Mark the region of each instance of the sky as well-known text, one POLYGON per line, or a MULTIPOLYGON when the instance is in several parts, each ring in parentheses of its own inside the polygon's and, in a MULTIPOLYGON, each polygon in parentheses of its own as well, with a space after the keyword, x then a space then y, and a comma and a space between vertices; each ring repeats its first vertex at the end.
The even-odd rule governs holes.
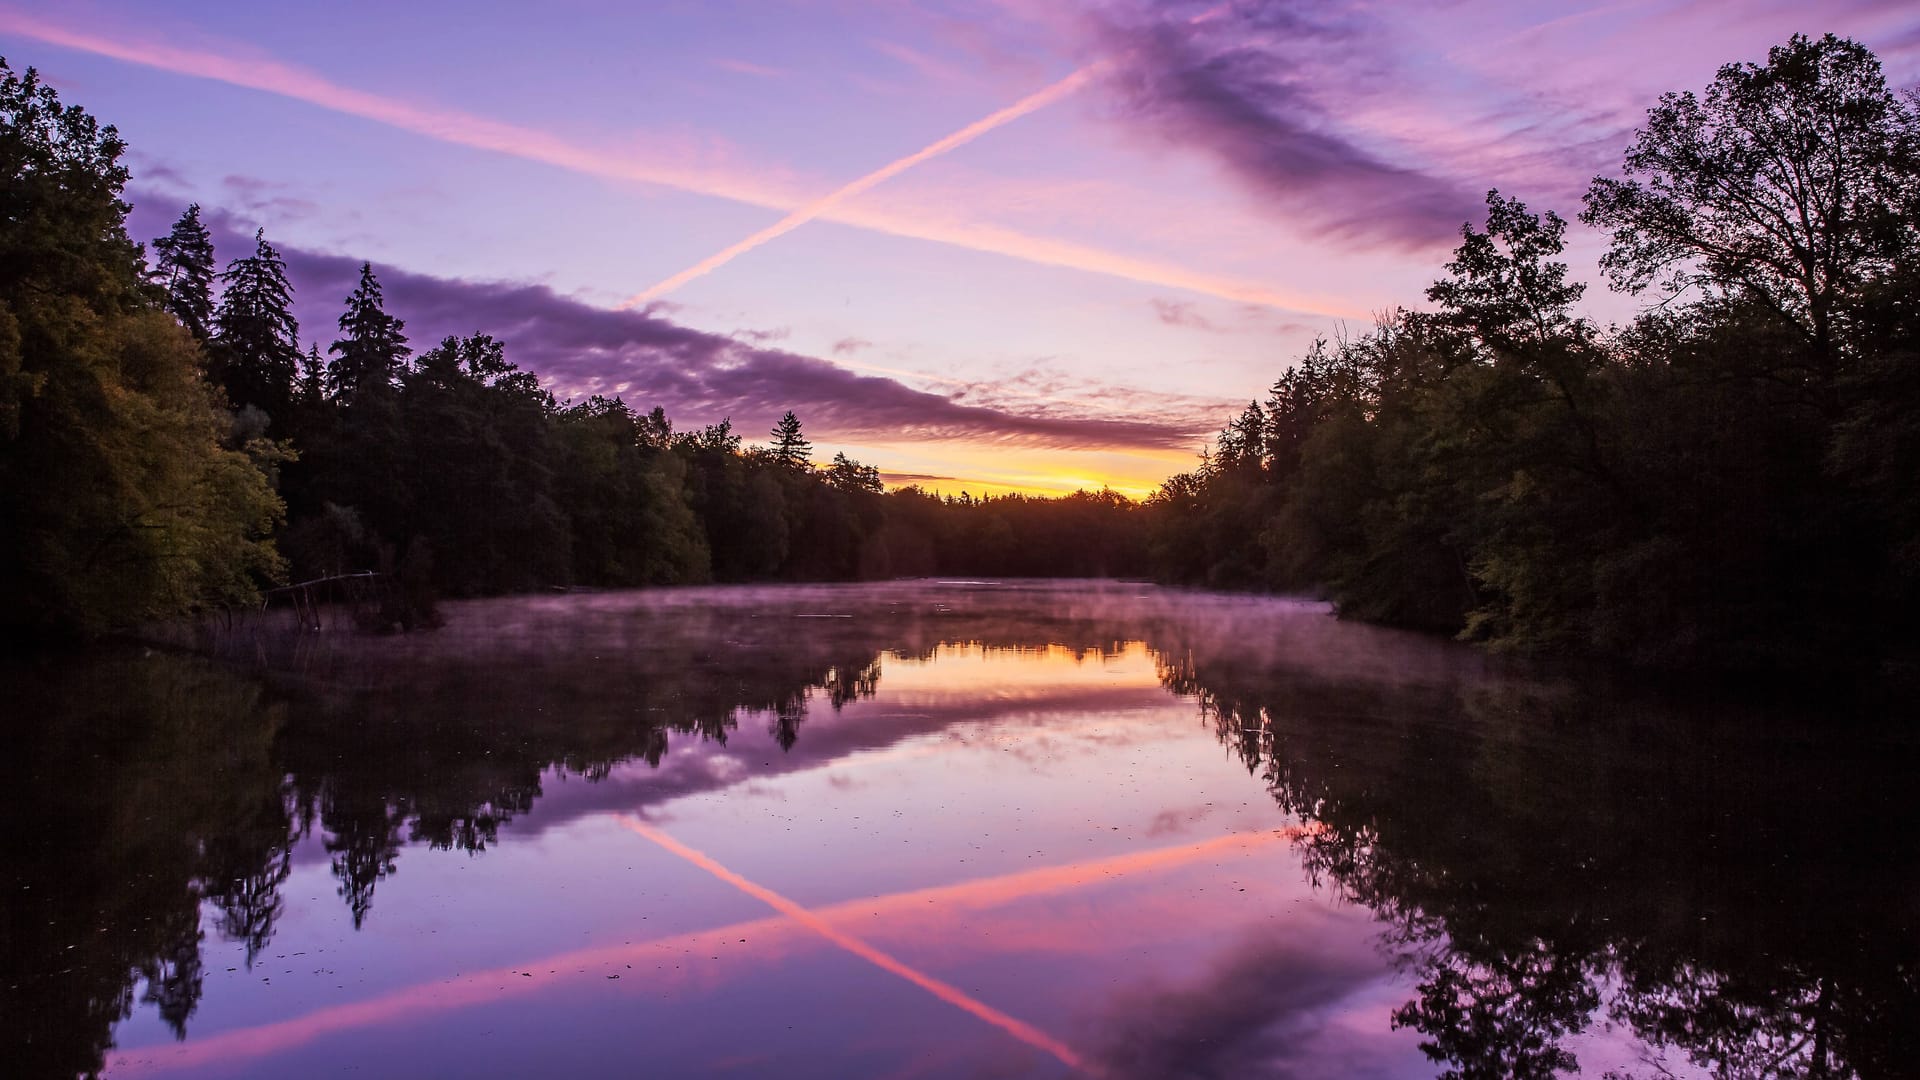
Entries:
MULTIPOLYGON (((451 334, 490 333, 562 400, 614 393, 692 429, 727 419, 752 443, 791 408, 823 459, 839 451, 880 468, 887 482, 978 494, 1108 487, 1138 498, 1185 468, 1231 415, 1264 392, 1317 337, 1360 333, 1394 307, 1416 308, 1490 187, 1573 220, 1590 179, 1613 171, 1637 124, 1662 92, 1704 88, 1722 63, 1757 60, 1795 32, 1848 35, 1878 52, 1894 87, 1920 84, 1920 7, 1890 0, 1803 3, 1678 0, 1589 4, 1054 0, 714 0, 288 4, 82 0, 26 5, 0 0, 0 57, 41 71, 66 100, 117 126, 129 145, 129 228, 142 241, 162 234, 189 201, 206 208, 221 262, 245 253, 257 228, 287 256, 304 340, 328 344, 360 261, 370 260, 417 348, 451 334)), ((1605 240, 1574 222, 1567 256, 1600 322, 1628 318, 1637 301, 1605 293, 1594 268, 1605 240)))

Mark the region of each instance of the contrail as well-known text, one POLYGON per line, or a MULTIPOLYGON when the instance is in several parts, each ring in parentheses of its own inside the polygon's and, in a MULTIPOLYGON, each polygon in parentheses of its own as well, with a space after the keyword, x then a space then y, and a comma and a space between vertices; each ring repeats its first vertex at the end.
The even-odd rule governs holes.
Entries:
POLYGON ((795 901, 743 877, 713 859, 632 816, 623 816, 619 821, 626 828, 775 909, 788 918, 848 952, 906 980, 1016 1038, 1051 1055, 1078 1072, 1099 1076, 1101 1071, 1069 1047, 1035 1027, 986 1005, 953 985, 929 976, 863 941, 848 934, 795 901))
POLYGON ((818 217, 844 201, 862 193, 916 165, 957 148, 997 128, 1070 95, 1097 76, 1110 62, 1100 61, 1082 67, 1049 86, 956 131, 918 151, 883 166, 795 210, 773 224, 630 297, 619 306, 628 309, 649 302, 818 217))
MULTIPOLYGON (((624 310, 651 301, 816 218, 847 199, 860 194, 907 169, 959 147, 992 130, 1072 94, 1116 62, 1112 57, 1085 65, 1052 84, 941 139, 923 149, 884 166, 796 210, 770 226, 627 299, 619 307, 624 310)), ((1188 20, 1195 25, 1211 20, 1226 12, 1228 5, 1223 3, 1188 20)))
MULTIPOLYGON (((445 143, 518 158, 581 175, 657 185, 779 211, 791 210, 795 200, 740 170, 724 170, 605 152, 556 138, 551 133, 446 108, 417 104, 335 84, 315 73, 255 54, 223 53, 69 28, 0 5, 0 32, 156 70, 272 94, 445 143)), ((930 215, 855 203, 830 207, 828 218, 857 228, 1147 284, 1178 289, 1249 304, 1341 318, 1367 318, 1366 308, 1327 294, 1285 289, 982 222, 952 222, 930 215)))

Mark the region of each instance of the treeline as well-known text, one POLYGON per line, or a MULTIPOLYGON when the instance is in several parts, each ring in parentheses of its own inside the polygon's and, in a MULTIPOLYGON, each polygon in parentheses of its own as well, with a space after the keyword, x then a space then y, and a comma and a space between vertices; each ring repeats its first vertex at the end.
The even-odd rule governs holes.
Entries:
MULTIPOLYGON (((209 375, 234 413, 238 438, 267 440, 290 521, 278 541, 296 579, 375 568, 452 595, 480 595, 561 586, 634 586, 722 581, 845 580, 947 572, 1086 576, 1143 571, 1145 539, 1130 501, 1107 490, 1057 499, 938 497, 916 488, 887 493, 876 468, 840 455, 817 466, 799 418, 789 410, 760 445, 748 445, 728 421, 680 432, 660 407, 641 413, 616 396, 561 403, 507 358, 505 344, 485 334, 447 338, 416 355, 402 319, 389 311, 373 268, 365 264, 324 359, 316 343, 301 354, 284 263, 263 234, 217 277, 224 291, 213 300, 215 252, 196 205, 155 246, 161 301, 200 342, 209 375)), ((413 603, 395 612, 401 623, 431 615, 413 603)))
POLYGON ((1773 48, 1765 65, 1726 65, 1704 95, 1668 94, 1651 111, 1626 155, 1622 178, 1594 180, 1581 219, 1611 234, 1602 266, 1612 287, 1659 298, 1625 326, 1599 327, 1575 311, 1584 286, 1568 280, 1561 219, 1490 192, 1485 231, 1468 226, 1444 277, 1427 291, 1432 311, 1394 313, 1360 337, 1317 344, 1224 430, 1199 470, 1170 479, 1151 501, 1153 560, 1167 578, 1224 587, 1324 591, 1345 613, 1525 650, 1598 654, 1653 666, 1821 669, 1867 664, 1915 643, 1920 588, 1920 105, 1890 93, 1874 56, 1858 44, 1829 36, 1773 48))
POLYGON ((1199 470, 1171 478, 1143 509, 1110 492, 978 500, 882 489, 877 470, 841 456, 819 467, 793 414, 752 447, 726 421, 686 431, 615 398, 559 403, 484 333, 416 350, 367 265, 327 348, 302 343, 284 263, 264 235, 221 270, 197 206, 147 253, 126 235, 120 139, 37 81, 0 68, 0 159, 7 212, 0 220, 0 579, 10 631, 95 633, 162 616, 258 601, 262 586, 368 568, 402 581, 386 623, 431 621, 431 597, 571 586, 871 578, 919 574, 1142 575, 1219 587, 1321 592, 1353 616, 1456 634, 1509 649, 1601 655, 1659 667, 1834 668, 1913 650, 1920 602, 1920 105, 1891 93, 1871 52, 1831 36, 1793 39, 1760 65, 1727 65, 1705 93, 1664 96, 1627 151, 1622 177, 1595 180, 1581 217, 1612 237, 1602 265, 1611 287, 1658 299, 1624 326, 1599 327, 1576 311, 1585 287, 1567 278, 1563 219, 1490 192, 1485 230, 1468 227, 1425 312, 1395 312, 1361 336, 1317 344, 1222 433, 1199 470))
POLYGON ((1059 498, 941 498, 915 488, 885 493, 877 469, 842 456, 816 466, 799 420, 789 411, 762 446, 748 446, 728 422, 677 432, 662 410, 638 411, 616 397, 560 403, 486 334, 447 338, 417 352, 366 265, 328 345, 302 340, 284 260, 261 231, 251 250, 221 266, 198 205, 146 251, 126 233, 121 139, 28 73, 18 77, 0 60, 0 164, 6 213, 0 217, 0 590, 9 598, 0 622, 12 635, 97 634, 147 620, 256 602, 270 585, 363 570, 387 571, 402 583, 379 621, 400 626, 433 620, 432 598, 558 587, 775 580, 828 580, 942 573, 1088 576, 1145 572, 1145 537, 1131 501, 1108 491, 1059 498))

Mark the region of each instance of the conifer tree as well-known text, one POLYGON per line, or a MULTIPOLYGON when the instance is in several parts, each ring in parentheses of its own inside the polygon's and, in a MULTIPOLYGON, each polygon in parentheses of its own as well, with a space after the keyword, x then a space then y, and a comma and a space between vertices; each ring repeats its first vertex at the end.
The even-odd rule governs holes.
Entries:
POLYGON ((214 321, 211 373, 226 390, 230 404, 237 408, 252 405, 283 424, 292 401, 299 354, 297 344, 298 324, 291 310, 292 291, 281 256, 258 229, 254 254, 234 260, 222 275, 224 290, 214 321))
POLYGON ((308 407, 325 400, 325 388, 326 362, 319 354, 317 342, 310 344, 309 351, 301 357, 297 391, 299 399, 308 407))
POLYGON ((191 203, 167 236, 155 239, 152 246, 156 254, 155 278, 166 291, 166 306, 198 340, 206 341, 211 334, 213 315, 212 283, 215 275, 214 252, 210 234, 202 220, 200 205, 191 203))
POLYGON ((358 286, 348 298, 338 325, 343 336, 332 344, 329 351, 334 357, 328 368, 328 388, 338 399, 349 400, 370 390, 391 388, 410 352, 404 332, 404 322, 385 311, 382 291, 369 263, 363 263, 358 286))
POLYGON ((772 456, 775 461, 786 467, 798 470, 804 470, 810 467, 811 443, 802 436, 800 421, 794 412, 788 410, 770 432, 773 439, 772 456))

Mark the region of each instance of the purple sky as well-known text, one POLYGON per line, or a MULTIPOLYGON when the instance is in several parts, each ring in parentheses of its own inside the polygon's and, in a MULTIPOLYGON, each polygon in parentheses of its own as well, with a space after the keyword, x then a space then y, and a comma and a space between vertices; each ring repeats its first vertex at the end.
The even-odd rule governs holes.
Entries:
MULTIPOLYGON (((351 264, 372 259, 417 344, 451 333, 491 332, 560 396, 620 391, 641 408, 664 405, 682 428, 730 417, 751 440, 792 407, 817 443, 949 490, 1063 490, 1106 483, 1138 496, 1181 467, 1230 413, 1265 389, 1315 335, 1365 328, 1374 312, 1415 305, 1489 186, 1573 218, 1589 177, 1612 168, 1644 111, 1662 91, 1702 88, 1722 62, 1756 60, 1793 32, 1848 34, 1878 51, 1896 87, 1920 79, 1920 8, 1887 0, 1601 3, 1585 5, 1010 0, 286 5, 72 1, 55 6, 0 3, 0 56, 40 68, 67 98, 118 126, 131 144, 136 237, 158 235, 188 199, 220 212, 222 261, 241 253, 236 236, 263 225, 293 264, 304 336, 330 342, 351 264)), ((1570 261, 1591 279, 1600 239, 1575 225, 1570 261)), ((1618 320, 1634 302, 1593 290, 1591 314, 1618 320)))

